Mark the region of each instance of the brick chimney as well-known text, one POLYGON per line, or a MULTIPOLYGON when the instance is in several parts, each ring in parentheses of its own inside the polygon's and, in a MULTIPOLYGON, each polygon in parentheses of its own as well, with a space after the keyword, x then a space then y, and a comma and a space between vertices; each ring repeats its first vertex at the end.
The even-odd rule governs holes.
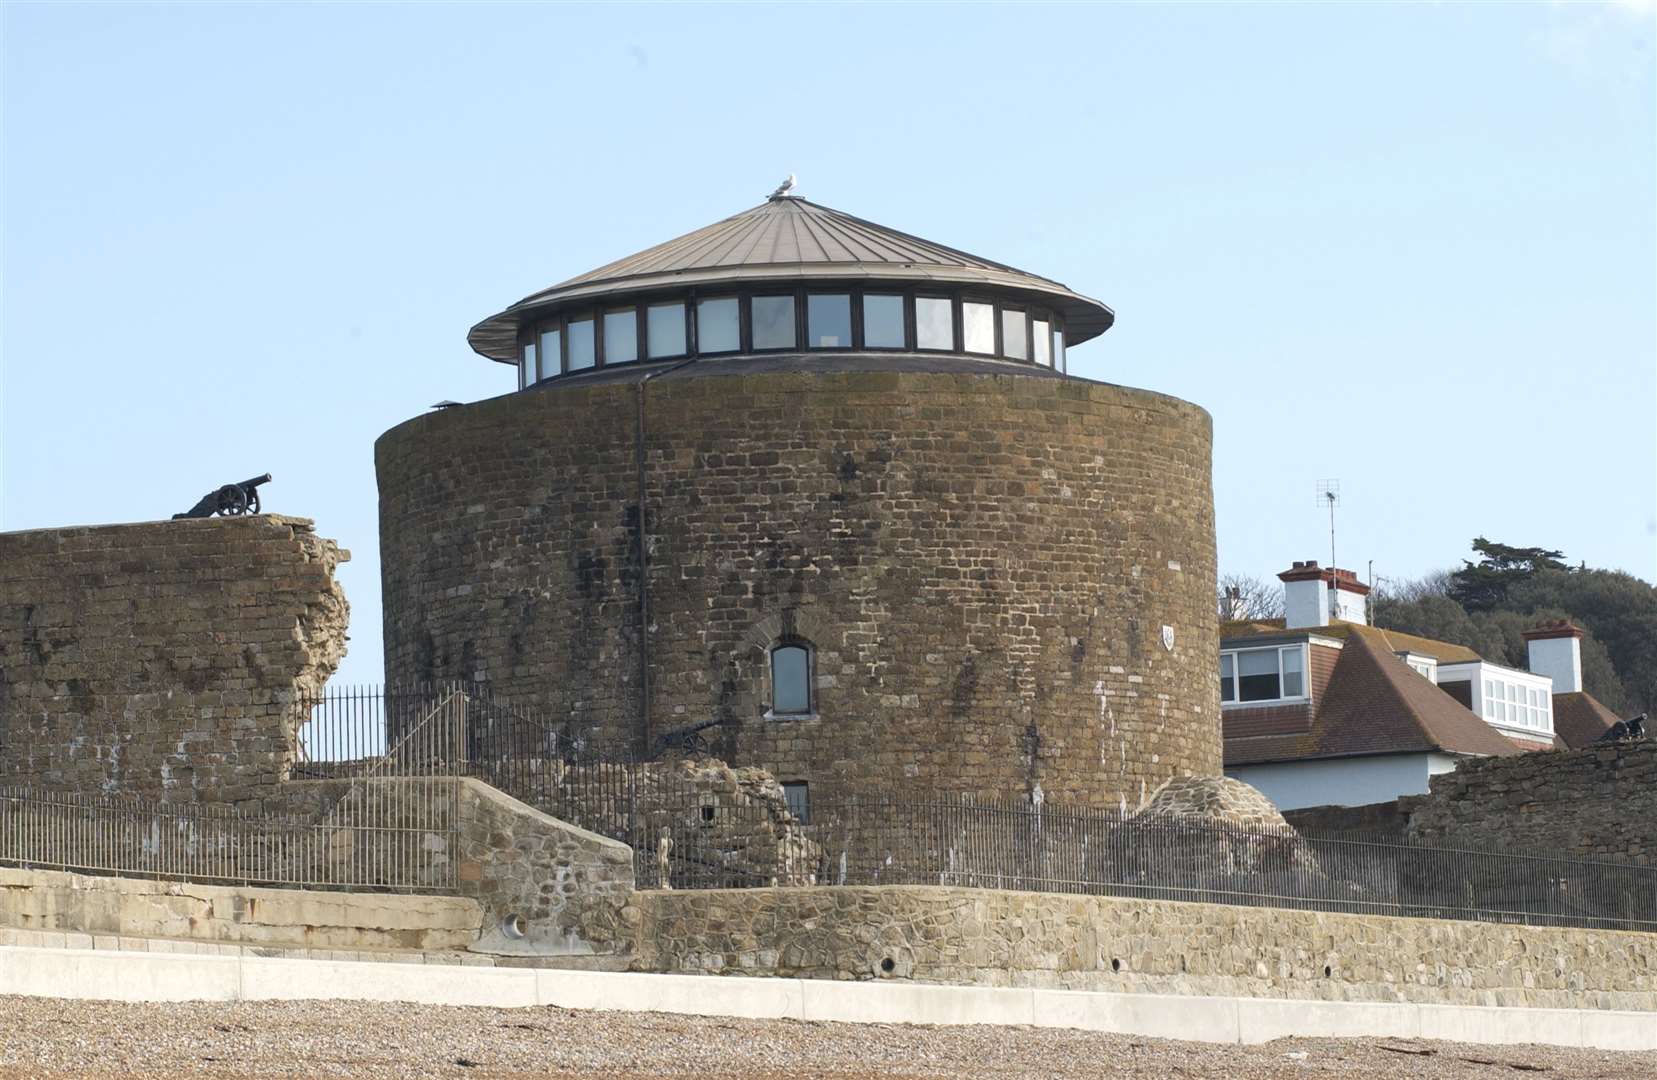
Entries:
POLYGON ((1335 568, 1321 568, 1315 560, 1295 561, 1290 569, 1277 575, 1284 584, 1286 629, 1327 626, 1335 619, 1358 623, 1367 623, 1366 598, 1371 589, 1358 580, 1354 571, 1335 568))
POLYGON ((1528 648, 1528 669, 1535 674, 1549 676, 1553 682, 1553 694, 1574 693, 1582 691, 1580 641, 1585 632, 1567 620, 1555 620, 1522 633, 1528 648))

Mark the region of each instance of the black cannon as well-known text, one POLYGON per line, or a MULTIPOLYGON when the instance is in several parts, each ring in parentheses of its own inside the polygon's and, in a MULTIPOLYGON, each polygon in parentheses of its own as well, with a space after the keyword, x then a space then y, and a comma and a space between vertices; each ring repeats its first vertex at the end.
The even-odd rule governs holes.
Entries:
POLYGON ((1625 721, 1618 720, 1596 740, 1597 743, 1611 743, 1631 741, 1641 741, 1646 737, 1645 724, 1648 718, 1647 713, 1642 713, 1625 721))
POLYGON ((240 482, 222 486, 204 496, 188 511, 173 515, 173 519, 209 517, 216 513, 225 516, 234 516, 259 513, 261 508, 258 487, 272 479, 269 473, 240 482))

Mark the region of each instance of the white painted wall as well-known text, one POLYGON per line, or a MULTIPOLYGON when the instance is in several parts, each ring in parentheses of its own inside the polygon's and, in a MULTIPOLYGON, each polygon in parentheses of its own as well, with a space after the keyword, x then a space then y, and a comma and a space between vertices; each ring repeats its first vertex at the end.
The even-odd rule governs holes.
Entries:
POLYGON ((1356 623, 1367 624, 1367 598, 1363 595, 1343 589, 1336 589, 1336 616, 1342 620, 1356 623))
POLYGON ((1284 582, 1286 629, 1328 626, 1330 621, 1328 598, 1325 583, 1319 579, 1284 582))
POLYGON ((1423 753, 1399 754, 1228 767, 1225 775, 1252 785, 1266 795, 1280 810, 1327 805, 1355 806, 1391 800, 1401 795, 1427 793, 1429 775, 1454 769, 1456 760, 1447 755, 1423 753))
POLYGON ((1552 693, 1573 693, 1582 691, 1582 677, 1579 639, 1572 636, 1532 640, 1528 642, 1528 667, 1531 672, 1552 678, 1552 693))

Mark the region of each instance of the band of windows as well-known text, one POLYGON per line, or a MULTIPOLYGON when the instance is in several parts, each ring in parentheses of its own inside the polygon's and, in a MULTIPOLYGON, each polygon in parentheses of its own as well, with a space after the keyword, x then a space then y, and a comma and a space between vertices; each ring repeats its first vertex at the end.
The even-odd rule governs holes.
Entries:
POLYGON ((559 375, 635 361, 788 351, 852 350, 966 353, 1030 363, 1067 372, 1063 329, 1057 314, 1035 305, 944 292, 868 289, 840 290, 806 288, 676 297, 566 312, 526 327, 520 334, 519 389, 559 375))

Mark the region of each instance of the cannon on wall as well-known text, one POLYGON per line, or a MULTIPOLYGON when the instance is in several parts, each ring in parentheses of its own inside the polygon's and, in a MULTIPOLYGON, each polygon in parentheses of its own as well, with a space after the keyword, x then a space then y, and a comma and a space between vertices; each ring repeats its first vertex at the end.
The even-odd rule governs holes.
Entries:
POLYGON ((174 520, 188 518, 206 518, 216 513, 225 516, 234 516, 259 513, 261 508, 260 498, 257 488, 272 479, 271 474, 267 473, 238 483, 226 484, 208 493, 187 511, 173 515, 174 520))

